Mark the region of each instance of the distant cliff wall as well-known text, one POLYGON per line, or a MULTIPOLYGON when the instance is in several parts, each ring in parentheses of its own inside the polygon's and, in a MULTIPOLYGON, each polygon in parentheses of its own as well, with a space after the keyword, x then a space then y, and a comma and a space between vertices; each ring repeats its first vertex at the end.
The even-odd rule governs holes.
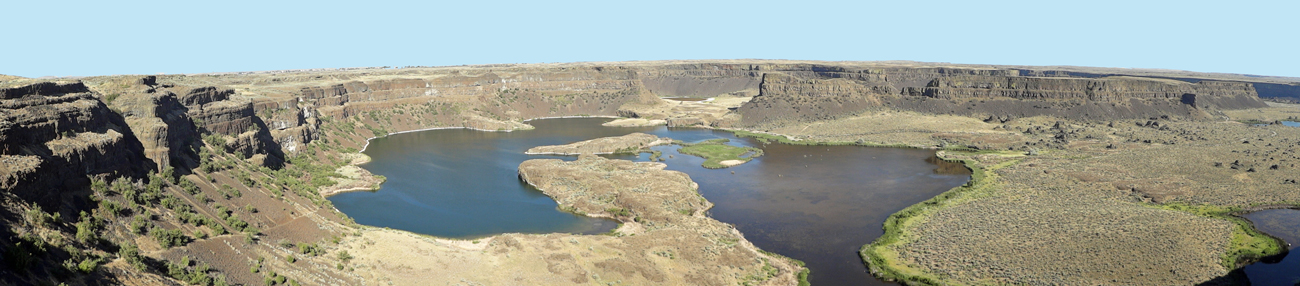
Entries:
POLYGON ((1300 84, 1286 84, 1264 83, 1253 83, 1260 97, 1282 102, 1296 103, 1300 103, 1300 84))
POLYGON ((1258 108, 1266 106, 1251 83, 1215 81, 1201 81, 1194 83, 1165 79, 1134 77, 1106 77, 1088 78, 1037 71, 1029 74, 1050 76, 1021 76, 1022 72, 1014 70, 909 69, 861 70, 835 69, 807 70, 799 69, 788 75, 765 74, 761 83, 760 95, 737 110, 742 116, 741 125, 754 126, 832 119, 855 115, 874 108, 886 108, 927 113, 964 115, 1003 121, 1021 117, 1048 116, 1082 120, 1101 120, 1160 117, 1191 119, 1210 119, 1212 110, 1225 109, 1258 108), (929 79, 927 83, 917 87, 919 82, 929 79))

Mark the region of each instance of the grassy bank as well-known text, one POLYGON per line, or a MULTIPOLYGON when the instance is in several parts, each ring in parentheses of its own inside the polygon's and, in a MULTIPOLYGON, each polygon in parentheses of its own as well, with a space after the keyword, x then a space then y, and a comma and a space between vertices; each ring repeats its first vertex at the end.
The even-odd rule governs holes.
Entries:
POLYGON ((788 261, 802 268, 800 272, 796 274, 798 281, 798 286, 809 286, 810 284, 808 280, 810 273, 810 269, 808 269, 803 261, 778 254, 760 249, 757 249, 757 251, 766 255, 788 261))
POLYGON ((1012 160, 994 166, 980 167, 975 160, 946 160, 963 163, 972 171, 971 180, 966 184, 943 193, 935 197, 908 207, 890 216, 884 223, 882 236, 870 244, 863 246, 859 253, 871 273, 884 280, 897 281, 906 284, 943 284, 943 279, 901 263, 896 259, 896 253, 890 248, 907 242, 904 239, 905 231, 909 226, 937 210, 947 206, 990 195, 996 190, 998 177, 992 171, 1016 164, 1021 160, 1012 160))

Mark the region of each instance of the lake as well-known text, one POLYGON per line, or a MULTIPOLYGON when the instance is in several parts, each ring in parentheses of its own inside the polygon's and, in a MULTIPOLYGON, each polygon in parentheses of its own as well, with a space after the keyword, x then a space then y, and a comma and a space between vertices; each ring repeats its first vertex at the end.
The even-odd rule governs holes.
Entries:
MULTIPOLYGON (((528 148, 640 132, 691 142, 721 138, 731 139, 730 145, 763 148, 764 155, 744 164, 726 169, 707 169, 700 166, 704 159, 677 153, 678 146, 658 146, 651 148, 662 152, 668 169, 688 173, 700 186, 699 192, 716 206, 708 212, 711 217, 734 225, 759 248, 807 262, 813 285, 859 285, 890 284, 871 277, 858 256, 859 249, 882 234, 881 224, 890 214, 961 185, 969 179, 969 170, 957 164, 936 160, 932 150, 846 146, 801 146, 763 143, 749 138, 737 138, 730 132, 695 128, 637 127, 604 127, 599 125, 610 119, 588 118, 529 120, 534 130, 507 132, 489 132, 460 129, 435 130, 398 134, 372 140, 365 153, 374 159, 361 167, 389 179, 379 191, 347 193, 329 197, 336 207, 360 223, 452 238, 473 238, 502 233, 603 233, 617 226, 613 221, 582 217, 558 211, 555 201, 517 180, 517 166, 525 160, 543 158, 577 159, 573 156, 523 155, 528 148)), ((650 154, 607 156, 609 158, 646 161, 650 154)))

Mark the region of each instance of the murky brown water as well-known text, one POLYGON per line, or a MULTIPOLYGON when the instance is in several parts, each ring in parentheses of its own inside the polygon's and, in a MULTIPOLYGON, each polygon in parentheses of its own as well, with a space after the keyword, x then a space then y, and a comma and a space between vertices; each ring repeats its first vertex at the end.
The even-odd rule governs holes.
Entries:
MULTIPOLYGON (((802 260, 811 268, 813 285, 858 285, 887 284, 869 275, 856 252, 881 234, 882 223, 890 214, 967 182, 970 173, 962 166, 933 159, 934 151, 925 150, 847 146, 822 146, 764 145, 750 139, 733 137, 732 133, 705 129, 670 129, 663 127, 613 128, 598 125, 609 119, 547 119, 528 122, 538 129, 506 133, 463 130, 437 130, 395 135, 373 140, 365 153, 375 160, 361 167, 389 178, 379 191, 343 194, 330 198, 338 208, 361 223, 441 236, 470 237, 512 232, 538 233, 549 232, 594 233, 611 229, 609 221, 576 216, 558 211, 554 201, 518 181, 515 173, 520 162, 534 158, 557 158, 553 156, 523 156, 523 151, 534 146, 564 144, 582 140, 640 132, 691 142, 720 138, 732 139, 732 145, 762 147, 766 154, 744 165, 723 169, 706 169, 700 166, 704 159, 677 153, 677 146, 659 146, 654 148, 664 152, 668 169, 685 172, 700 185, 700 193, 715 204, 709 215, 721 221, 733 224, 751 241, 762 249, 802 260)), ((613 158, 648 160, 648 153, 637 156, 609 156, 613 158)))

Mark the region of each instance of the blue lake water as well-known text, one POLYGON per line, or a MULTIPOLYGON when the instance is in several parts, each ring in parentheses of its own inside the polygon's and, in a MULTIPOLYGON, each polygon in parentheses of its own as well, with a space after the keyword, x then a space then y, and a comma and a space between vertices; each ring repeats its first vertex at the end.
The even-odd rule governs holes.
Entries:
MULTIPOLYGON (((718 220, 733 224, 757 247, 807 262, 814 285, 869 285, 890 284, 871 277, 858 256, 858 249, 882 234, 882 223, 890 214, 967 182, 970 172, 961 165, 935 160, 932 150, 838 146, 799 146, 763 143, 726 132, 707 129, 654 127, 620 128, 599 126, 609 119, 573 118, 529 121, 535 130, 508 132, 488 132, 458 129, 436 130, 399 134, 372 140, 365 153, 374 159, 361 167, 388 178, 379 191, 347 193, 329 197, 336 207, 360 223, 445 237, 471 238, 503 233, 603 233, 616 226, 614 221, 584 217, 558 211, 555 201, 518 180, 517 167, 524 160, 542 158, 576 159, 571 156, 543 156, 522 154, 529 148, 639 132, 690 142, 721 138, 731 139, 728 144, 763 148, 766 154, 747 163, 726 169, 707 169, 700 166, 704 159, 678 153, 678 146, 657 146, 670 170, 685 172, 700 185, 699 192, 716 205, 708 214, 718 220)), ((611 155, 607 158, 647 161, 649 154, 611 155)))

